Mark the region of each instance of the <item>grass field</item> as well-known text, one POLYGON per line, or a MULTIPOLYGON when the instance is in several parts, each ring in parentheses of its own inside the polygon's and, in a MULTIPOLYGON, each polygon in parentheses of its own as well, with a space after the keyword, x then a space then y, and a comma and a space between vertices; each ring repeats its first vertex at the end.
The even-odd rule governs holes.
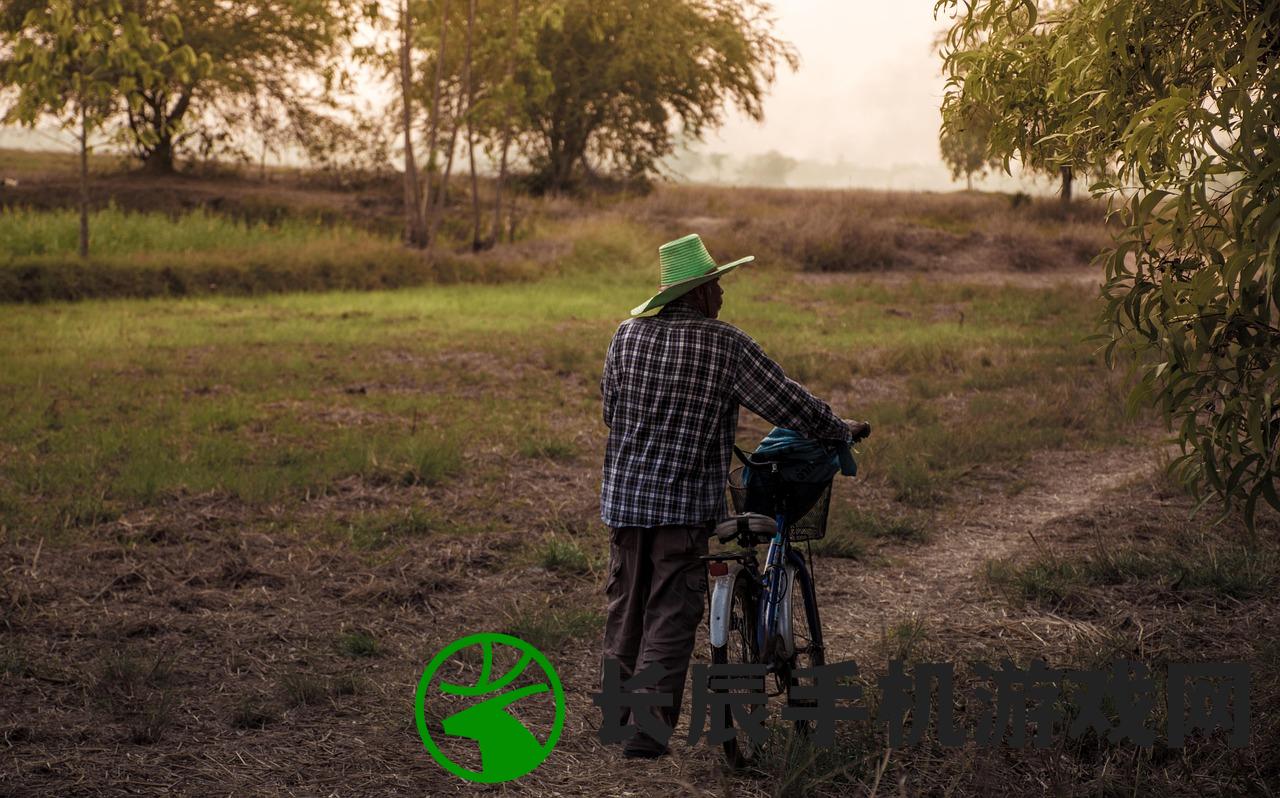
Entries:
MULTIPOLYGON (((1150 415, 1124 417, 1125 372, 1105 369, 1094 341, 1098 281, 1083 254, 1106 237, 1093 209, 1062 211, 1000 197, 713 191, 690 187, 583 202, 527 199, 530 217, 521 241, 474 257, 443 250, 458 273, 444 282, 431 263, 416 285, 393 290, 327 291, 358 248, 404 254, 395 241, 365 228, 296 220, 264 225, 198 211, 175 222, 111 210, 98 217, 104 258, 228 262, 273 253, 314 283, 290 293, 266 265, 230 294, 7 304, 0 313, 0 609, 0 729, 7 786, 24 795, 144 788, 247 793, 462 793, 423 753, 407 706, 424 661, 462 631, 504 630, 537 645, 554 660, 569 693, 571 725, 553 757, 519 785, 524 794, 692 794, 791 795, 906 794, 1255 794, 1279 778, 1275 745, 1280 691, 1274 635, 1280 569, 1274 517, 1261 520, 1261 544, 1244 548, 1238 526, 1189 515, 1191 501, 1159 476, 1161 430, 1150 415), (885 659, 997 663, 1001 657, 1091 668, 1123 656, 1151 661, 1242 660, 1254 666, 1255 745, 1234 751, 1216 735, 1173 750, 1086 736, 1044 749, 943 749, 931 735, 920 745, 892 749, 872 724, 852 725, 829 751, 782 738, 758 770, 727 773, 705 746, 635 769, 595 740, 591 699, 599 653, 608 544, 597 510, 604 438, 597 386, 606 345, 627 310, 653 292, 657 243, 698 228, 721 259, 756 253, 759 261, 726 278, 723 317, 753 335, 785 369, 847 416, 872 421, 873 436, 859 447, 859 478, 837 484, 827 539, 814 547, 830 660, 858 659, 872 708, 885 659)), ((12 213, 0 225, 28 258, 61 258, 71 220, 63 210, 12 213)), ((738 440, 750 448, 770 425, 744 411, 738 440)))
POLYGON ((628 227, 635 233, 672 238, 696 227, 715 253, 747 249, 769 267, 816 273, 912 271, 1046 273, 1087 264, 1108 242, 1103 208, 1087 200, 1065 207, 1055 202, 991 194, 911 194, 871 191, 720 190, 694 186, 669 186, 642 197, 607 193, 576 201, 553 197, 519 197, 516 206, 515 241, 477 253, 470 252, 470 208, 466 195, 454 194, 441 223, 439 241, 428 254, 399 246, 402 223, 399 185, 387 176, 359 190, 338 190, 297 175, 276 175, 266 182, 228 174, 212 179, 158 179, 139 174, 112 173, 102 161, 91 195, 91 257, 83 263, 76 254, 77 216, 68 206, 76 186, 44 155, 19 168, 21 152, 0 150, 0 172, 27 175, 19 186, 0 193, 0 301, 34 302, 122 296, 244 295, 289 291, 366 290, 436 283, 525 281, 560 272, 582 238, 590 242, 601 225, 628 227))
MULTIPOLYGON (((9 530, 23 532, 103 522, 181 491, 221 491, 253 505, 296 502, 348 477, 416 484, 434 482, 455 473, 468 450, 524 456, 545 451, 563 459, 585 450, 576 443, 598 432, 595 413, 601 355, 630 298, 643 297, 651 277, 643 233, 633 227, 611 222, 584 232, 556 276, 532 283, 439 286, 393 292, 300 294, 263 299, 212 298, 170 302, 128 301, 11 309, 0 322, 0 391, 11 398, 0 504, 9 530)), ((868 465, 910 506, 942 500, 950 482, 978 464, 1013 461, 1036 448, 1112 441, 1123 434, 1118 375, 1104 370, 1088 342, 1094 312, 1085 287, 1067 285, 1046 289, 937 283, 815 282, 761 269, 729 284, 726 314, 763 342, 797 379, 836 399, 843 412, 875 418, 886 431, 867 446, 868 465), (875 385, 871 395, 859 395, 858 384, 875 385)))

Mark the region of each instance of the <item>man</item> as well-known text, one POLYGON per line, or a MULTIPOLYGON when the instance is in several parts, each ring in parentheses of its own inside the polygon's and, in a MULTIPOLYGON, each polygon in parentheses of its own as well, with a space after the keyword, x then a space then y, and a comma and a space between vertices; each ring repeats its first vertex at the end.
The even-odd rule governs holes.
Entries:
MULTIPOLYGON (((603 658, 618 660, 623 681, 653 665, 668 672, 651 691, 672 695, 672 705, 656 710, 661 723, 674 729, 680 712, 685 679, 698 624, 703 615, 707 573, 699 557, 708 552, 708 539, 717 520, 724 516, 724 492, 741 404, 770 422, 814 438, 854 441, 870 433, 869 424, 848 424, 782 371, 745 332, 716 319, 723 300, 718 278, 751 259, 753 255, 718 267, 696 234, 660 246, 661 290, 630 313, 634 317, 660 307, 659 314, 623 321, 610 343, 601 381, 604 423, 609 427, 602 481, 602 521, 611 528, 610 564, 606 587, 608 605, 603 658)), ((639 729, 622 747, 626 757, 656 757, 667 753, 667 745, 639 729)))

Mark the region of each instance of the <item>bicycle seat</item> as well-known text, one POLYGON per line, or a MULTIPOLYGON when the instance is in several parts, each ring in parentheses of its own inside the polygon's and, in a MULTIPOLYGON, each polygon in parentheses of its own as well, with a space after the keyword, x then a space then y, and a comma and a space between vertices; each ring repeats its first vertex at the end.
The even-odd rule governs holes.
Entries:
POLYGON ((715 529, 715 534, 721 542, 727 542, 737 537, 746 540, 762 537, 769 538, 776 532, 776 524, 775 520, 763 514, 749 512, 730 517, 720 522, 715 529))

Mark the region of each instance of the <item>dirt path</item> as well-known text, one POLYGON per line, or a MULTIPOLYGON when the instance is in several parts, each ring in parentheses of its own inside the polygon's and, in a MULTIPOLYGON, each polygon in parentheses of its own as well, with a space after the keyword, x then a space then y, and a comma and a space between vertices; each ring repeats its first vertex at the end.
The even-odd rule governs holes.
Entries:
MULTIPOLYGON (((919 623, 927 641, 945 627, 946 638, 970 638, 984 660, 991 660, 991 641, 1008 636, 1069 639, 1099 634, 1085 625, 1036 612, 1024 616, 1007 608, 1007 602, 987 589, 981 571, 987 558, 1026 558, 1042 548, 1055 550, 1080 538, 1072 531, 1071 519, 1088 519, 1116 493, 1146 478, 1156 469, 1151 446, 1101 450, 1042 451, 1032 455, 1016 474, 973 474, 957 504, 939 519, 928 544, 897 551, 887 566, 837 558, 821 558, 816 567, 829 661, 857 660, 863 673, 882 674, 886 665, 885 629, 912 618, 919 623), (1012 496, 1005 493, 1012 477, 1024 488, 1012 496)), ((599 745, 594 736, 596 709, 586 701, 571 702, 570 715, 589 720, 575 733, 567 734, 550 761, 527 779, 538 794, 638 796, 658 794, 770 796, 770 786, 749 778, 727 777, 721 771, 716 753, 702 743, 691 750, 684 742, 686 720, 682 720, 673 744, 675 755, 656 762, 639 763, 621 759, 616 747, 599 745)), ((934 659, 958 662, 966 646, 948 646, 934 659)), ((694 659, 705 659, 706 644, 701 635, 694 659)), ((575 682, 590 675, 571 667, 575 682)), ((598 646, 593 646, 587 656, 598 657, 598 646)), ((1081 534, 1091 525, 1084 520, 1081 534)))
POLYGON ((1025 557, 1037 551, 1056 549, 1061 531, 1046 528, 1077 516, 1085 516, 1118 488, 1150 474, 1155 467, 1150 448, 1125 448, 1101 451, 1055 450, 1037 452, 1017 474, 1019 484, 1027 486, 1013 496, 1006 495, 1008 481, 994 479, 975 485, 975 490, 938 522, 930 543, 903 555, 889 568, 867 568, 854 561, 838 560, 822 562, 824 628, 829 629, 829 645, 840 658, 853 658, 883 665, 883 629, 896 623, 914 621, 927 627, 943 620, 948 627, 989 628, 1006 623, 1009 611, 993 600, 981 573, 985 560, 1025 557))

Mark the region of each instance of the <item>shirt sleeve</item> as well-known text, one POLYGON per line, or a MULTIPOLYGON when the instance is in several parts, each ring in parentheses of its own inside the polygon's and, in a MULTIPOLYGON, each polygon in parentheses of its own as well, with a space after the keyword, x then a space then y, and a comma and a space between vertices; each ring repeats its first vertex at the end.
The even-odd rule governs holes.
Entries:
POLYGON ((614 371, 614 352, 618 335, 616 332, 607 351, 602 373, 600 386, 601 392, 603 421, 606 427, 611 427, 614 407, 617 399, 617 389, 614 371))
POLYGON ((744 342, 734 388, 738 402, 774 425, 793 430, 811 438, 852 442, 852 434, 847 424, 833 412, 827 403, 814 396, 798 383, 787 376, 779 365, 765 354, 757 342, 743 333, 744 342))

